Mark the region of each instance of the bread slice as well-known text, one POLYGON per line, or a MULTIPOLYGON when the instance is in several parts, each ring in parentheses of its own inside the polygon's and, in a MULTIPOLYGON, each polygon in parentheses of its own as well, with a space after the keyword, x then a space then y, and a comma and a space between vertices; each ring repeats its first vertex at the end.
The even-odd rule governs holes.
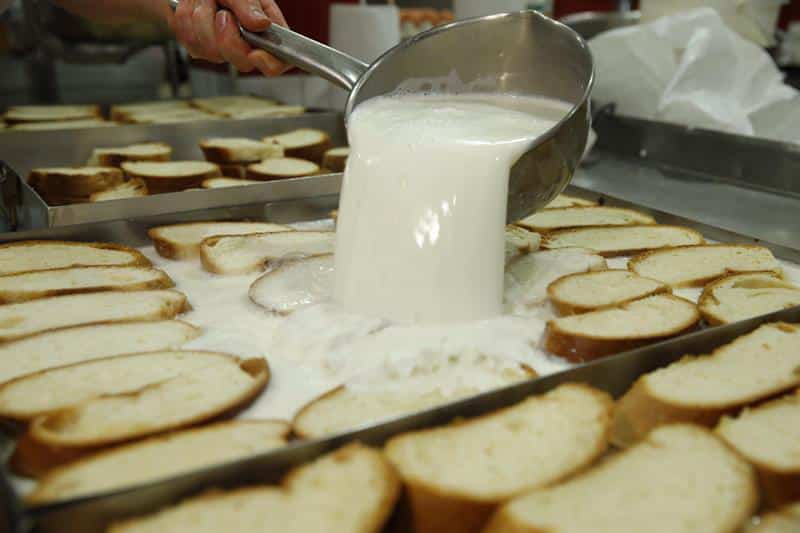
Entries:
POLYGON ((603 270, 607 267, 605 259, 585 249, 574 248, 546 251, 540 251, 519 256, 510 260, 506 266, 505 279, 505 293, 504 298, 507 305, 513 308, 536 306, 545 301, 547 297, 547 288, 549 284, 565 275, 580 272, 603 270))
POLYGON ((286 445, 290 426, 285 421, 259 420, 224 422, 154 437, 98 453, 54 470, 41 479, 34 490, 26 499, 30 505, 76 498, 168 478, 183 473, 265 452, 286 445))
POLYGON ((701 234, 691 229, 678 226, 654 225, 634 225, 632 226, 615 226, 576 228, 554 231, 545 235, 542 242, 542 247, 546 249, 555 249, 567 247, 584 247, 593 250, 597 253, 606 257, 612 257, 622 255, 629 255, 649 250, 677 246, 701 244, 705 242, 701 234))
POLYGON ((505 253, 507 262, 517 256, 537 251, 540 247, 541 237, 538 233, 532 232, 521 227, 509 224, 505 229, 505 253))
POLYGON ((687 286, 701 286, 710 281, 726 274, 765 271, 780 275, 781 267, 768 248, 753 245, 718 244, 675 247, 645 252, 630 259, 628 268, 639 275, 659 280, 674 287, 687 286))
POLYGON ((303 307, 328 300, 332 296, 334 267, 333 254, 322 254, 291 261, 282 262, 260 277, 251 285, 248 293, 251 300, 256 304, 271 312, 283 315, 289 314, 303 307))
POLYGON ((96 267, 76 267, 23 273, 0 276, 0 304, 15 303, 61 295, 115 290, 124 291, 171 288, 175 285, 171 278, 161 270, 149 267, 94 266, 96 267))
POLYGON ((95 148, 93 151, 86 165, 97 166, 119 167, 123 162, 132 161, 169 161, 172 153, 172 149, 168 144, 160 142, 148 142, 119 147, 95 148))
POLYGON ((89 198, 89 202, 97 202, 115 200, 130 198, 143 197, 149 194, 147 187, 143 180, 135 178, 103 191, 91 194, 89 198))
POLYGON ((705 429, 689 425, 675 425, 656 429, 642 443, 607 460, 596 467, 564 483, 533 491, 510 501, 497 512, 486 529, 486 533, 548 532, 569 533, 607 533, 625 531, 647 531, 655 533, 734 532, 751 516, 758 503, 758 493, 754 475, 750 466, 705 429))
POLYGON ((276 142, 283 146, 286 157, 303 159, 314 162, 318 164, 322 162, 325 152, 332 147, 332 142, 330 136, 325 132, 317 129, 304 128, 278 135, 264 137, 262 141, 270 143, 276 142))
POLYGON ((4 275, 61 268, 87 266, 150 266, 149 260, 136 249, 116 244, 61 241, 30 240, 4 244, 0 244, 0 275, 4 275))
POLYGON ((100 119, 83 119, 79 120, 69 120, 46 122, 32 122, 16 123, 9 128, 10 131, 42 131, 57 130, 80 129, 86 129, 104 127, 113 127, 118 125, 117 123, 100 119))
POLYGON ((264 233, 293 231, 290 227, 282 225, 264 222, 242 222, 208 221, 157 226, 150 229, 147 234, 151 239, 158 254, 169 259, 185 259, 197 257, 200 252, 200 245, 203 240, 212 236, 231 235, 245 235, 255 233, 264 233))
POLYGON ((589 207, 598 205, 596 202, 577 197, 564 194, 560 194, 554 198, 551 202, 546 205, 544 209, 551 209, 569 207, 589 207))
POLYGON ((73 327, 49 331, 0 345, 0 383, 46 369, 79 363, 96 359, 129 353, 177 349, 182 345, 200 336, 201 331, 190 324, 176 320, 157 320, 153 321, 112 323, 73 327))
POLYGON ((219 118, 218 116, 201 110, 190 108, 172 108, 174 109, 157 110, 147 109, 128 112, 125 117, 126 122, 141 124, 156 124, 179 123, 195 121, 214 120, 219 118))
POLYGON ((800 305, 800 287, 782 280, 773 273, 736 274, 724 277, 707 285, 699 299, 698 306, 703 318, 711 325, 726 324, 800 305))
POLYGON ((180 376, 195 373, 208 367, 239 362, 233 356, 211 352, 189 351, 167 351, 122 355, 74 364, 45 370, 15 379, 0 385, 0 417, 17 420, 29 420, 41 415, 64 409, 94 399, 112 395, 133 394, 155 385, 163 384, 180 376))
POLYGON ((784 392, 800 385, 800 374, 796 371, 800 364, 800 326, 781 323, 766 324, 705 356, 687 356, 667 367, 641 376, 627 393, 619 400, 615 415, 615 441, 624 444, 640 438, 657 425, 673 422, 689 422, 713 428, 722 415, 734 413, 745 406, 784 392))
POLYGON ((727 442, 730 446, 755 467, 759 478, 762 494, 766 504, 775 507, 795 501, 800 501, 800 391, 796 391, 792 394, 751 409, 746 409, 735 418, 724 417, 715 430, 717 435, 727 442))
POLYGON ((22 105, 9 107, 2 117, 7 123, 29 122, 45 122, 100 118, 101 115, 99 106, 95 105, 22 105))
POLYGON ((559 229, 590 226, 623 226, 656 224, 656 220, 650 216, 630 209, 623 208, 594 206, 590 207, 570 207, 547 209, 533 214, 515 223, 530 230, 542 233, 559 229))
POLYGON ((279 118, 300 115, 306 112, 306 108, 302 106, 286 105, 270 105, 272 106, 252 107, 244 107, 234 106, 223 109, 222 114, 233 119, 242 120, 250 119, 279 118))
POLYGON ((36 417, 29 425, 31 436, 34 440, 47 445, 68 448, 83 448, 107 445, 194 425, 225 415, 233 414, 253 401, 265 388, 269 379, 269 370, 265 358, 241 360, 232 356, 220 357, 218 362, 202 366, 191 372, 180 374, 131 392, 96 398, 68 409, 36 417))
MULTIPOLYGON (((238 179, 230 177, 218 177, 216 178, 211 178, 203 181, 201 186, 205 189, 213 189, 244 186, 262 184, 265 182, 261 180, 238 179)), ((229 174, 224 175, 228 176, 229 174)))
POLYGON ((563 317, 549 321, 545 333, 545 350, 574 362, 582 362, 614 354, 687 333, 697 327, 700 317, 695 305, 689 301, 670 294, 657 294, 652 296, 622 304, 616 307, 596 310, 581 314, 563 317))
POLYGON ((763 515, 758 521, 758 523, 746 529, 744 533, 795 533, 800 530, 800 503, 795 504, 783 507, 773 512, 763 515))
MULTIPOLYGON (((237 163, 230 164, 219 164, 223 178, 232 178, 238 180, 244 180, 246 175, 246 165, 237 163)), ((209 187, 205 184, 222 178, 210 178, 202 183, 203 188, 215 188, 213 187, 209 187)))
POLYGON ((28 178, 28 183, 47 200, 52 197, 69 197, 88 198, 91 194, 102 191, 124 183, 124 175, 119 169, 105 166, 87 166, 85 167, 58 167, 36 168, 31 171, 28 178))
POLYGON ((276 260, 333 253, 336 233, 328 231, 284 231, 282 232, 260 233, 245 235, 235 235, 210 237, 202 241, 200 248, 200 255, 204 270, 220 274, 242 274, 259 271, 276 260))
POLYGON ((154 533, 186 531, 201 533, 265 530, 287 532, 370 533, 380 532, 391 514, 401 489, 397 476, 381 453, 354 442, 291 471, 278 486, 258 486, 223 492, 212 492, 189 499, 179 504, 144 517, 130 519, 112 526, 108 533, 154 533))
POLYGON ((267 143, 245 138, 227 137, 229 138, 210 138, 202 140, 199 145, 207 161, 221 164, 238 163, 251 163, 274 157, 283 157, 283 149, 281 145, 275 142, 267 143))
POLYGON ((556 280, 549 285, 547 290, 550 300, 559 312, 564 315, 583 313, 601 308, 618 306, 631 301, 659 294, 672 292, 668 286, 658 281, 642 277, 626 270, 608 270, 570 274, 556 280))
POLYGON ((177 291, 168 289, 120 292, 116 291, 66 295, 0 306, 0 342, 10 341, 52 329, 105 322, 117 322, 151 320, 172 318, 190 308, 185 295, 177 291))
POLYGON ((531 397, 515 405, 484 416, 438 428, 408 433, 393 438, 385 445, 385 452, 405 483, 410 497, 416 533, 448 531, 452 533, 480 531, 497 505, 527 490, 550 485, 586 467, 603 454, 608 447, 613 401, 608 394, 584 385, 565 384, 543 395, 531 397))
POLYGON ((181 100, 160 100, 156 101, 147 101, 113 105, 110 109, 110 116, 111 120, 126 122, 130 122, 130 116, 140 113, 170 112, 176 109, 184 109, 189 108, 189 102, 181 100))
POLYGON ((28 431, 24 431, 17 437, 12 454, 8 460, 8 467, 15 475, 31 479, 39 479, 55 469, 88 456, 98 450, 86 449, 69 449, 46 446, 33 440, 28 431))
POLYGON ((168 162, 128 162, 122 163, 121 168, 130 179, 139 178, 145 182, 150 193, 155 194, 178 191, 201 186, 203 180, 222 175, 219 167, 212 163, 201 161, 172 161, 168 162))
POLYGON ((333 172, 343 172, 345 168, 346 162, 350 152, 349 147, 338 147, 329 149, 324 153, 322 161, 322 167, 326 168, 333 172))
POLYGON ((265 160, 259 163, 248 165, 246 171, 246 178, 252 180, 268 181, 271 180, 314 175, 321 172, 320 167, 315 163, 303 159, 284 157, 280 157, 265 160))
POLYGON ((268 99, 256 97, 251 95, 228 95, 224 96, 220 96, 193 98, 190 103, 195 107, 216 114, 224 114, 225 110, 233 108, 257 108, 270 107, 276 105, 276 102, 268 99))

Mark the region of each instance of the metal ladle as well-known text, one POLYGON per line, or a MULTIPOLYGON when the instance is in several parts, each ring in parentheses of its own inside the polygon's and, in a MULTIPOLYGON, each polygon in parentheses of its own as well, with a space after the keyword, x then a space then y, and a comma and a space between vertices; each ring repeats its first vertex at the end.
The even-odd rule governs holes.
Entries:
MULTIPOLYGON (((467 87, 466 92, 498 92, 556 98, 572 105, 569 113, 540 138, 517 161, 510 171, 507 221, 518 220, 544 206, 566 187, 583 154, 590 126, 589 97, 593 81, 593 63, 587 45, 579 35, 564 25, 531 10, 462 20, 428 30, 393 47, 369 65, 335 49, 273 23, 262 33, 250 32, 240 25, 240 31, 245 41, 305 71, 320 76, 350 92, 344 112, 346 119, 358 104, 370 98, 392 92, 412 80, 446 80, 454 74, 467 87)), ((448 86, 437 84, 422 89, 447 91, 448 86)), ((174 10, 179 0, 168 0, 174 10)))

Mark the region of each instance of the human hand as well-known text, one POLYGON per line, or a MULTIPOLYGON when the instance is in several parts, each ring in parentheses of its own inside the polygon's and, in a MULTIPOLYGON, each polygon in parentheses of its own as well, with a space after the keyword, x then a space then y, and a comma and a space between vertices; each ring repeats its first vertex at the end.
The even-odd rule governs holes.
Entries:
POLYGON ((192 57, 216 63, 229 62, 242 72, 249 72, 256 69, 268 76, 277 76, 287 69, 287 65, 263 50, 253 49, 243 39, 238 28, 237 20, 247 29, 254 32, 261 32, 267 29, 271 23, 287 25, 284 17, 274 0, 181 0, 169 22, 178 39, 185 46, 192 57))

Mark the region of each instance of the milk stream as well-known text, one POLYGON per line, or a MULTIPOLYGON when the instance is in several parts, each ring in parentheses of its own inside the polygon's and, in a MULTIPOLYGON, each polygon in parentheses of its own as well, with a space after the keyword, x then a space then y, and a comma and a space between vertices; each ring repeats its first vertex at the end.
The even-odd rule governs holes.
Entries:
POLYGON ((360 105, 350 117, 348 125, 351 152, 342 184, 336 242, 334 300, 347 312, 380 317, 400 322, 425 323, 458 322, 489 318, 502 314, 504 239, 509 169, 534 141, 569 111, 569 105, 557 101, 508 95, 464 95, 414 95, 379 97, 360 105))

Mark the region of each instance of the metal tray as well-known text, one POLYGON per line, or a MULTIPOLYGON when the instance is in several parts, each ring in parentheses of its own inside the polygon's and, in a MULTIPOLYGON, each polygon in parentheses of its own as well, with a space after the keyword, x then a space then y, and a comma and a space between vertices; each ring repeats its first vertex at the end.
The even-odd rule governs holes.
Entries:
POLYGON ((0 137, 0 157, 22 178, 16 183, 7 178, 4 188, 4 202, 17 231, 123 219, 234 206, 250 203, 310 197, 321 187, 324 191, 329 182, 338 184, 339 178, 315 177, 311 179, 293 179, 235 188, 173 193, 96 203, 50 206, 26 183, 25 178, 33 167, 83 165, 95 147, 136 143, 146 141, 163 141, 173 146, 173 159, 204 159, 197 144, 202 138, 216 136, 260 137, 306 127, 327 131, 336 145, 347 144, 342 113, 330 111, 312 112, 293 117, 241 120, 219 120, 157 125, 136 125, 78 130, 3 133, 0 137))
MULTIPOLYGON (((722 327, 711 328, 673 340, 617 355, 555 374, 408 416, 400 417, 390 422, 324 439, 295 443, 276 451, 140 486, 48 505, 27 507, 11 487, 5 466, 0 477, 0 490, 5 500, 0 531, 19 532, 29 530, 35 525, 39 531, 78 531, 90 533, 102 531, 109 521, 136 514, 146 513, 205 489, 277 480, 287 469, 310 460, 354 439, 373 445, 380 445, 388 438, 401 432, 444 424, 456 417, 470 417, 513 404, 531 394, 542 393, 566 381, 586 382, 619 397, 642 374, 676 360, 687 353, 705 353, 764 322, 773 320, 800 321, 800 306, 792 309, 722 327)), ((39 238, 102 240, 137 246, 148 243, 146 229, 154 224, 222 216, 261 218, 283 222, 307 220, 324 217, 337 201, 338 176, 330 176, 328 191, 315 192, 308 198, 249 204, 232 208, 203 210, 192 213, 178 213, 97 224, 90 224, 0 235, 0 242, 39 238)), ((770 243, 576 187, 569 187, 567 193, 613 205, 636 208, 653 215, 662 223, 683 225, 696 229, 709 238, 725 242, 758 243, 768 247, 781 259, 800 264, 800 250, 770 243)), ((14 443, 7 438, 0 448, 8 457, 14 443)))

